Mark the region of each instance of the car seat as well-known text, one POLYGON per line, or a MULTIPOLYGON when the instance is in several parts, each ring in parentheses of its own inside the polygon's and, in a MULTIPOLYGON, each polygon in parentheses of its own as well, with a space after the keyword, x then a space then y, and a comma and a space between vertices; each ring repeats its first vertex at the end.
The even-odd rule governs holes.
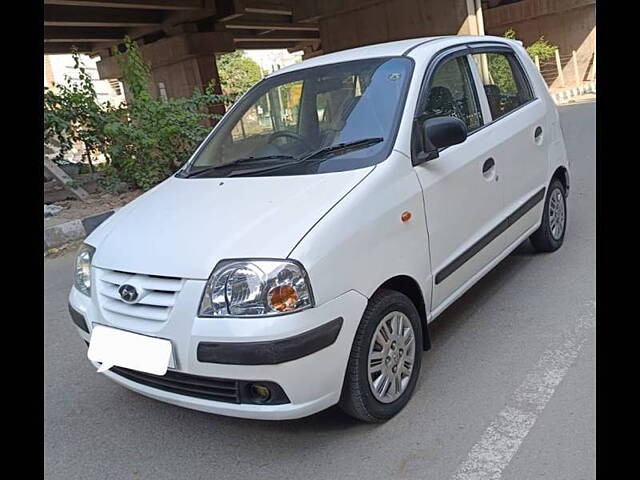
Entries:
POLYGON ((484 88, 487 98, 492 116, 492 117, 496 118, 502 114, 502 104, 501 97, 502 97, 500 89, 497 85, 493 84, 489 84, 484 86, 484 88))
POLYGON ((452 93, 448 88, 441 86, 434 86, 430 90, 425 107, 424 119, 445 116, 454 116, 464 121, 464 119, 454 101, 452 93))

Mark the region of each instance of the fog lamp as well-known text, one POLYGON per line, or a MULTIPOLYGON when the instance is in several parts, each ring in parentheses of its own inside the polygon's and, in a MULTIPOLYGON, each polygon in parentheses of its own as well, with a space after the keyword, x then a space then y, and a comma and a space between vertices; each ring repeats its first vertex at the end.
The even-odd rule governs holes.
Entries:
POLYGON ((264 403, 268 401, 271 396, 271 392, 270 392, 269 388, 263 385, 253 383, 255 384, 251 384, 250 391, 251 395, 253 399, 256 403, 264 403))

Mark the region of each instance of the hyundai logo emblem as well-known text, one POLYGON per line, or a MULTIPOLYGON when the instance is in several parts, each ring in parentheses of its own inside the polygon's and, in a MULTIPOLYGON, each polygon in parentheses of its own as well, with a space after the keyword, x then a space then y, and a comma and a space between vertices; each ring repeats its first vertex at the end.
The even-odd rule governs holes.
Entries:
POLYGON ((134 303, 138 298, 138 292, 134 286, 128 284, 124 284, 119 287, 118 292, 123 301, 127 303, 134 303))

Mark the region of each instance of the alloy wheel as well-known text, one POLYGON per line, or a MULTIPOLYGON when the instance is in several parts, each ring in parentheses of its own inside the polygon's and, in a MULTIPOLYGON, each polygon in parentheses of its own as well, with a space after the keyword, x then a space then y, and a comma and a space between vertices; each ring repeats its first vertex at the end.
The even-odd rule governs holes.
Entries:
POLYGON ((559 240, 563 234, 565 221, 565 206, 562 192, 558 189, 555 189, 550 196, 549 207, 549 225, 552 237, 556 240, 559 240))
POLYGON ((377 326, 371 342, 367 361, 368 371, 368 381, 372 393, 377 400, 383 403, 390 403, 398 399, 406 389, 410 381, 415 357, 415 334, 409 318, 403 312, 395 311, 386 315, 377 326))

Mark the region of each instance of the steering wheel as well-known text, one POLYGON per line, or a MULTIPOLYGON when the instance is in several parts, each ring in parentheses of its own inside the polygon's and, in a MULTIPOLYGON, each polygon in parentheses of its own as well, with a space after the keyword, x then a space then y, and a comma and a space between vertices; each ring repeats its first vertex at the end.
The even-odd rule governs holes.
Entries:
POLYGON ((281 137, 289 138, 298 142, 308 150, 312 149, 311 148, 307 141, 300 135, 296 133, 289 131, 277 131, 272 134, 268 139, 267 143, 271 144, 277 139, 281 137))

